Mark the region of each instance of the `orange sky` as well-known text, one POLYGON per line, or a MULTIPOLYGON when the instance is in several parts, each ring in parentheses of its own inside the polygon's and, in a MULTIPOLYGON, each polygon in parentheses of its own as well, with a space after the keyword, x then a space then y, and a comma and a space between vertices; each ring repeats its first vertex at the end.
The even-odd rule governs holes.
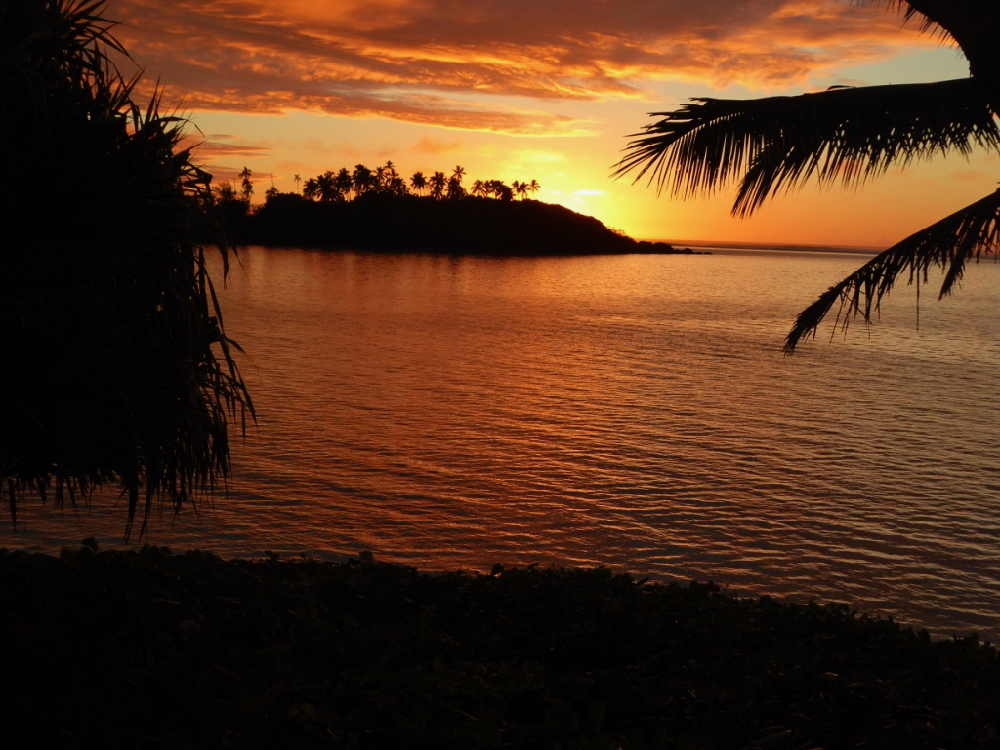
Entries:
POLYGON ((272 183, 280 190, 294 190, 293 179, 363 163, 372 169, 391 159, 403 175, 465 167, 467 179, 538 180, 540 200, 560 203, 641 238, 868 245, 887 245, 996 189, 996 155, 940 159, 888 175, 856 192, 820 191, 813 186, 778 198, 747 220, 729 218, 732 192, 682 202, 609 175, 629 136, 650 121, 646 112, 670 109, 695 96, 752 97, 802 93, 836 84, 860 85, 938 80, 968 75, 963 57, 884 9, 840 0, 430 0, 110 0, 105 15, 122 23, 115 31, 150 80, 160 79, 167 103, 188 114, 206 139, 195 154, 219 180, 232 179, 245 165, 254 172, 258 196, 272 183))

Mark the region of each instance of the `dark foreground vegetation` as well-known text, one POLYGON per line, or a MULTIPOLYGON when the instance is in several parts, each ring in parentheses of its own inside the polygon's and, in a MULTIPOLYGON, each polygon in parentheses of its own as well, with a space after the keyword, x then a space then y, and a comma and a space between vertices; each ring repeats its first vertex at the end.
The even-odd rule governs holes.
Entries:
POLYGON ((790 748, 991 748, 1000 743, 1000 663, 995 648, 974 639, 937 641, 885 621, 854 615, 845 608, 732 598, 711 584, 651 585, 603 570, 499 569, 489 574, 423 575, 409 568, 378 563, 365 554, 342 565, 309 560, 227 561, 197 551, 178 556, 151 546, 135 552, 98 552, 86 543, 57 557, 0 551, 0 640, 7 693, 0 712, 6 745, 47 747, 433 748, 790 748))
POLYGON ((349 201, 318 202, 294 193, 271 194, 263 205, 251 207, 241 199, 221 200, 219 204, 236 244, 283 246, 346 247, 393 251, 432 250, 442 252, 514 256, 640 253, 693 253, 690 249, 678 250, 663 242, 638 241, 607 227, 597 219, 574 212, 562 206, 533 200, 503 200, 474 196, 439 200, 428 196, 366 192, 349 201))
POLYGON ((15 521, 19 503, 27 495, 73 502, 101 486, 117 486, 126 493, 128 528, 138 518, 141 530, 153 502, 166 501, 178 509, 226 484, 230 475, 230 436, 240 433, 255 411, 234 359, 238 346, 226 336, 205 250, 196 238, 217 238, 224 280, 231 255, 218 226, 204 222, 214 201, 208 175, 194 164, 184 142, 184 121, 161 112, 159 96, 137 101, 138 78, 125 79, 113 63, 126 53, 111 33, 112 24, 100 15, 104 3, 87 0, 22 0, 0 3, 0 161, 12 179, 0 180, 0 205, 4 206, 3 278, 0 282, 0 338, 4 354, 4 386, 0 391, 0 498, 15 521), (87 180, 86 190, 71 187, 78 178, 87 180), (44 207, 31 201, 45 194, 44 207))

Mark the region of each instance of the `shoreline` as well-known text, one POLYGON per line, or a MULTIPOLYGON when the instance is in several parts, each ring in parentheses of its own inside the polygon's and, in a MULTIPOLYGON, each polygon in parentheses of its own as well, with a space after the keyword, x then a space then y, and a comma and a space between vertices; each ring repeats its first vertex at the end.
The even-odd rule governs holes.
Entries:
POLYGON ((785 243, 745 242, 730 241, 688 240, 665 239, 660 241, 676 246, 685 246, 694 249, 775 253, 822 253, 840 255, 874 256, 886 249, 886 247, 785 243))
POLYGON ((50 740, 58 747, 79 747, 94 741, 244 748, 412 746, 413 741, 444 748, 571 746, 610 748, 674 747, 687 734, 700 747, 977 747, 994 743, 999 733, 1000 665, 996 648, 972 638, 937 641, 887 620, 860 615, 841 605, 801 605, 732 597, 713 584, 657 585, 601 569, 494 568, 490 573, 427 575, 408 567, 381 563, 364 553, 341 564, 302 560, 225 561, 200 551, 177 555, 157 546, 126 553, 100 551, 89 543, 54 557, 0 552, 4 656, 16 695, 0 709, 9 737, 50 740))

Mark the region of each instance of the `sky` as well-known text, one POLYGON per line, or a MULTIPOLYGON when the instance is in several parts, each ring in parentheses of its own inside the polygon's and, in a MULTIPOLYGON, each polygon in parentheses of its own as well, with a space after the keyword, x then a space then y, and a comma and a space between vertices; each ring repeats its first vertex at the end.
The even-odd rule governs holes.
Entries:
POLYGON ((640 239, 885 247, 996 189, 997 155, 976 154, 968 160, 955 155, 893 171, 857 190, 821 189, 812 183, 791 194, 780 194, 746 220, 730 216, 734 187, 684 201, 627 178, 610 177, 630 137, 655 120, 648 113, 675 109, 693 97, 751 98, 798 94, 834 86, 933 81, 969 75, 962 53, 882 7, 843 0, 320 0, 109 0, 105 13, 150 86, 158 80, 166 107, 191 118, 196 160, 219 180, 234 181, 244 166, 252 170, 258 200, 272 183, 280 191, 296 191, 295 174, 304 179, 361 163, 373 169, 391 160, 403 176, 464 168, 466 186, 477 180, 538 181, 537 200, 562 204, 640 239))

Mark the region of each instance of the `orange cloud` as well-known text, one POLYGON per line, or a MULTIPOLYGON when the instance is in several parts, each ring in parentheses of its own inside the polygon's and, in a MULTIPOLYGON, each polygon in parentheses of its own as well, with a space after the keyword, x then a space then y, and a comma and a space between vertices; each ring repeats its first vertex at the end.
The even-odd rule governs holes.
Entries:
POLYGON ((412 149, 415 153, 435 155, 456 152, 460 151, 464 144, 460 141, 444 141, 426 136, 423 136, 414 143, 412 149))
POLYGON ((753 3, 730 0, 636 0, 612 3, 602 0, 479 0, 464 3, 453 0, 286 0, 280 4, 260 0, 114 0, 107 13, 123 22, 116 32, 150 76, 168 84, 167 95, 187 108, 263 113, 303 110, 355 117, 380 117, 455 128, 528 135, 581 135, 590 125, 531 106, 510 107, 509 96, 528 102, 592 101, 643 96, 652 81, 684 79, 722 86, 733 83, 768 89, 799 85, 838 66, 885 56, 900 45, 899 19, 883 9, 830 0, 759 0, 753 3))
POLYGON ((204 141, 196 144, 197 153, 199 158, 206 159, 225 157, 255 157, 267 153, 271 150, 269 147, 239 143, 233 143, 234 136, 222 134, 209 134, 204 141))

